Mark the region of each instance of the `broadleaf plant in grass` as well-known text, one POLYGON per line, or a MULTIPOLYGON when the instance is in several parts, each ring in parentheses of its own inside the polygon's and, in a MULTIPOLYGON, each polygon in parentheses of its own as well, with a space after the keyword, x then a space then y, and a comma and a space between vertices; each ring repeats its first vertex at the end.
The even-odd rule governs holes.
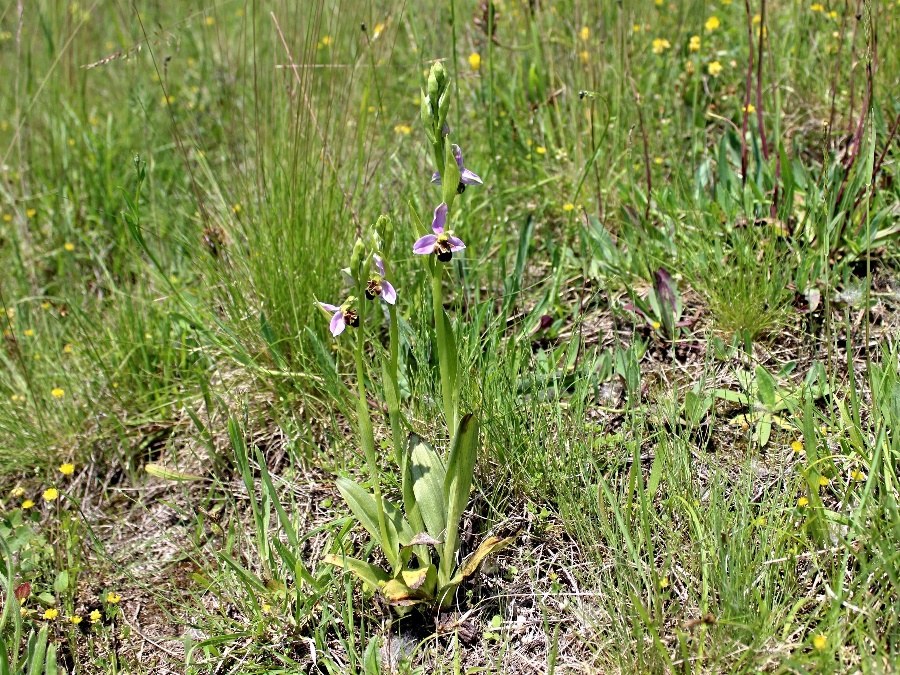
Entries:
POLYGON ((476 571, 484 558, 512 543, 512 538, 488 537, 469 557, 459 561, 459 526, 469 499, 480 439, 478 418, 475 413, 460 415, 457 353, 450 321, 443 304, 444 264, 466 246, 450 227, 454 204, 467 187, 481 185, 483 180, 463 163, 462 149, 448 141, 450 133, 446 120, 450 97, 449 76, 439 62, 430 71, 426 91, 422 92, 422 118, 437 168, 431 180, 441 186, 441 202, 435 207, 430 231, 414 241, 411 252, 424 257, 431 274, 434 336, 437 349, 443 416, 451 437, 446 457, 415 432, 404 438, 399 391, 399 338, 397 305, 404 297, 387 279, 393 275, 387 254, 392 248, 394 233, 391 220, 383 216, 377 221, 368 246, 361 239, 356 242, 347 274, 353 286, 352 294, 340 305, 318 303, 330 317, 330 330, 336 339, 352 326, 357 386, 357 428, 369 475, 368 488, 342 476, 336 483, 352 514, 382 551, 389 569, 341 554, 328 554, 324 562, 349 570, 370 587, 378 590, 391 605, 401 609, 416 605, 446 606, 451 602, 459 585, 476 571), (366 348, 367 331, 382 313, 370 310, 369 302, 379 298, 386 302, 389 325, 389 347, 380 367, 393 440, 394 462, 400 477, 402 504, 392 503, 382 494, 380 468, 368 402, 366 348))

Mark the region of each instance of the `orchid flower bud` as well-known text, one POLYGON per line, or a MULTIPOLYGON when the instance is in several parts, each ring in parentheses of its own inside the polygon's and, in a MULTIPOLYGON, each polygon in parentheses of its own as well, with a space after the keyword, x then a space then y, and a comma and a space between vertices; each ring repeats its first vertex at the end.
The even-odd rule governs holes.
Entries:
POLYGON ((360 279, 362 275, 362 267, 366 252, 365 245, 361 238, 357 238, 352 251, 350 266, 350 272, 355 281, 360 279))

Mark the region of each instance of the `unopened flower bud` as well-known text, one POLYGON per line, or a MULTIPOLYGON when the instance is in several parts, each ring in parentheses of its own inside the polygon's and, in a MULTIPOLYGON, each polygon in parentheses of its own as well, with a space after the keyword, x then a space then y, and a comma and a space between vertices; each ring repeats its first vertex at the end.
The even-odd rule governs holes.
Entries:
POLYGON ((427 88, 427 93, 431 101, 432 106, 436 105, 446 88, 448 82, 448 78, 446 70, 442 62, 438 61, 431 68, 428 79, 427 88))
POLYGON ((380 215, 375 225, 375 230, 381 241, 380 250, 390 251, 393 243, 394 229, 392 221, 390 217, 386 215, 380 215))
POLYGON ((365 245, 361 238, 357 238, 352 252, 350 266, 350 271, 355 280, 361 278, 361 269, 365 255, 365 245))

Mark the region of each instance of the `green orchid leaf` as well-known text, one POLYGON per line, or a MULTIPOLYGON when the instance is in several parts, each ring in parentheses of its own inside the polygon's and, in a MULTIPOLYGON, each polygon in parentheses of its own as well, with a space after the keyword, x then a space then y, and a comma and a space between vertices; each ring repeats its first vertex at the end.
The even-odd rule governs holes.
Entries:
POLYGON ((378 589, 391 580, 390 575, 384 570, 368 563, 348 556, 328 554, 323 557, 323 562, 349 571, 360 579, 374 589, 378 589))
POLYGON ((370 493, 353 481, 342 477, 336 480, 337 487, 351 511, 382 549, 397 552, 401 546, 407 546, 415 535, 408 523, 403 517, 399 507, 386 500, 382 501, 385 511, 387 535, 390 541, 382 543, 378 521, 378 506, 376 500, 370 493))
POLYGON ((726 389, 715 389, 713 392, 715 396, 724 400, 734 403, 738 403, 744 405, 749 405, 750 402, 748 397, 744 394, 726 389))
POLYGON ((471 412, 462 418, 454 436, 448 459, 444 490, 447 505, 446 510, 446 532, 444 540, 444 547, 440 562, 440 577, 445 583, 449 578, 458 545, 458 535, 459 521, 467 504, 471 487, 479 442, 479 424, 471 412))
POLYGON ((764 447, 768 442, 771 434, 772 426, 772 416, 766 413, 760 421, 756 430, 757 440, 760 447, 764 447))
POLYGON ((435 540, 442 539, 447 525, 446 500, 444 489, 446 478, 446 470, 440 456, 432 449, 430 445, 415 434, 411 434, 409 440, 409 465, 412 481, 412 486, 417 506, 428 534, 435 540))
POLYGON ((757 366, 755 374, 758 391, 758 398, 765 406, 771 410, 776 406, 776 384, 774 378, 761 366, 757 366))

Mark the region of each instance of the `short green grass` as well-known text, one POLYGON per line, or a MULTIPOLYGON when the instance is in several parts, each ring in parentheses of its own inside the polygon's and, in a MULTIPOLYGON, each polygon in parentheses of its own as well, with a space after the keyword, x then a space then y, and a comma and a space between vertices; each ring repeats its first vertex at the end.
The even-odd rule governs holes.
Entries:
MULTIPOLYGON (((0 264, 0 397, 4 655, 55 672, 652 672, 888 672, 900 655, 900 522, 898 480, 900 410, 897 121, 900 110, 900 7, 893 0, 817 3, 712 2, 365 1, 120 3, 10 0, 0 5, 0 264), (320 561, 328 551, 371 552, 333 488, 334 477, 364 469, 353 431, 352 359, 345 343, 333 340, 313 300, 337 301, 353 241, 385 213, 395 222, 404 411, 413 429, 443 446, 426 270, 409 252, 417 226, 435 207, 418 99, 423 73, 441 58, 454 78, 453 134, 486 184, 464 193, 466 254, 455 261, 446 294, 463 365, 463 409, 478 413, 485 433, 465 531, 517 533, 518 540, 457 595, 454 612, 403 617, 320 561), (679 316, 642 316, 633 309, 664 269, 682 301, 679 316), (767 38, 761 57, 754 45, 746 136, 742 134, 750 46, 762 29, 767 38), (31 585, 21 614, 10 595, 31 585)), ((389 439, 387 419, 375 414, 377 439, 389 439)))

